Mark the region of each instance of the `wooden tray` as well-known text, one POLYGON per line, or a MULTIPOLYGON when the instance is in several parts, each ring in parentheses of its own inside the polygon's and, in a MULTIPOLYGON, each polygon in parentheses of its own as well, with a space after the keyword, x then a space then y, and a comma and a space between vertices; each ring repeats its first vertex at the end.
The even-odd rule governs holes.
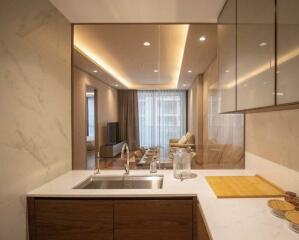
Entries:
POLYGON ((207 176, 206 179, 210 186, 213 190, 215 194, 218 198, 257 198, 280 197, 284 197, 284 191, 278 187, 258 175, 253 176, 207 176))

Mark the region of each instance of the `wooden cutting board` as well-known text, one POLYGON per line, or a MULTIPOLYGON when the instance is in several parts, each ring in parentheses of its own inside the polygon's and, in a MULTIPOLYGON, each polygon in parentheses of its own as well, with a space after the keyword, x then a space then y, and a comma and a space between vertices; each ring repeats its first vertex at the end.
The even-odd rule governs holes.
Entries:
POLYGON ((206 179, 211 187, 218 198, 258 198, 279 197, 284 197, 284 191, 270 182, 258 175, 253 176, 207 176, 206 179))

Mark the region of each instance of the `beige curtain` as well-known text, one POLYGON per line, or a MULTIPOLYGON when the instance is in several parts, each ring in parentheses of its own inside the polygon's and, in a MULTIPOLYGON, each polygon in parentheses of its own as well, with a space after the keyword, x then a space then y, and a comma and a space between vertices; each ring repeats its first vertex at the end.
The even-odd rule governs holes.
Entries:
POLYGON ((130 149, 133 150, 139 148, 140 145, 139 140, 139 128, 138 105, 138 100, 137 91, 135 90, 119 90, 118 93, 118 109, 119 123, 119 127, 120 135, 121 139, 127 141, 128 144, 130 149))

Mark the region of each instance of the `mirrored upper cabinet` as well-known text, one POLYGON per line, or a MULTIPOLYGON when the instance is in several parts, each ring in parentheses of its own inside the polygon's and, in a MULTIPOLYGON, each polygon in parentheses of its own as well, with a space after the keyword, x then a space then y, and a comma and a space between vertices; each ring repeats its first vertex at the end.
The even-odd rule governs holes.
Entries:
POLYGON ((299 0, 278 0, 277 3, 277 104, 283 104, 295 102, 299 102, 299 34, 299 0))
POLYGON ((219 68, 219 79, 221 98, 221 112, 230 112, 236 110, 236 90, 235 92, 236 84, 236 0, 228 0, 225 5, 218 19, 218 46, 219 68))
POLYGON ((275 105, 275 98, 274 94, 275 88, 275 5, 275 0, 238 0, 237 3, 237 110, 243 110, 275 105))

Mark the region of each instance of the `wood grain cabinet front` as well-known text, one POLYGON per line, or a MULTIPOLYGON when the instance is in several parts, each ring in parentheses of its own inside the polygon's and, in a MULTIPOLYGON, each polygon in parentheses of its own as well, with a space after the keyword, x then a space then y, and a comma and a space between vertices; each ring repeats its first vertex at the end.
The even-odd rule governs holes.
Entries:
POLYGON ((186 197, 182 198, 126 199, 108 199, 90 198, 86 199, 66 198, 28 198, 28 206, 29 240, 88 240, 133 240, 138 239, 147 240, 188 240, 197 239, 196 222, 196 205, 197 199, 194 197, 186 197))
POLYGON ((29 208, 29 224, 29 232, 30 240, 100 240, 113 240, 113 203, 107 201, 86 199, 88 200, 53 199, 38 199, 28 204, 29 208))
POLYGON ((192 200, 137 200, 135 201, 117 201, 115 204, 114 218, 115 224, 115 240, 151 240, 155 239, 164 240, 184 240, 193 239, 193 207, 192 200))

